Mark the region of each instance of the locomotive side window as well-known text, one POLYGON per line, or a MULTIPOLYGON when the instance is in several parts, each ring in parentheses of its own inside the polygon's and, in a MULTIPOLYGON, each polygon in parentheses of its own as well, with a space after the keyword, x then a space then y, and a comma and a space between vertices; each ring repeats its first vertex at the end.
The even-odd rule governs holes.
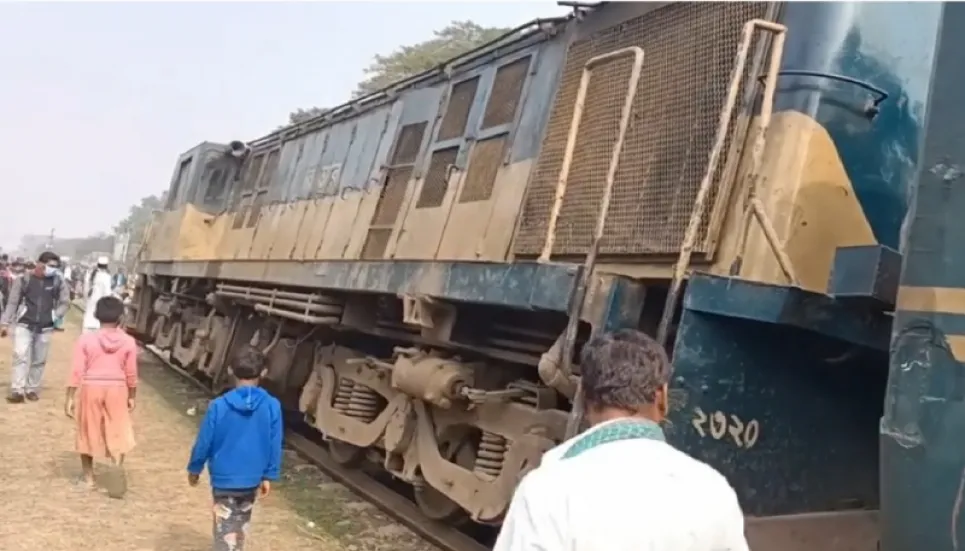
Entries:
POLYGON ((205 159, 204 166, 200 183, 203 193, 201 200, 202 205, 207 209, 213 211, 219 211, 224 208, 226 199, 229 194, 231 181, 235 175, 236 165, 229 161, 223 152, 208 152, 205 159))
POLYGON ((167 210, 171 210, 177 202, 179 193, 186 183, 190 170, 193 158, 189 157, 180 163, 172 188, 168 194, 165 209, 167 210))

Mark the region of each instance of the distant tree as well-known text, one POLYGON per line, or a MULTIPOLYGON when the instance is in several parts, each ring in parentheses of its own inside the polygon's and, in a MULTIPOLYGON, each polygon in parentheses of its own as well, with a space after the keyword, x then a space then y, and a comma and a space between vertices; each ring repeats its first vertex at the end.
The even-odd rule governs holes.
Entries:
POLYGON ((153 216, 154 211, 163 209, 167 193, 165 192, 160 195, 150 195, 141 199, 139 203, 130 207, 128 215, 112 228, 115 234, 127 233, 140 230, 150 222, 153 216))
POLYGON ((327 111, 327 108, 313 107, 304 110, 300 108, 289 114, 289 124, 295 124, 319 115, 327 111))
MULTIPOLYGON (((509 29, 483 27, 471 21, 454 21, 442 29, 434 32, 434 38, 412 45, 403 46, 386 55, 376 55, 373 61, 364 71, 365 79, 357 85, 352 97, 357 98, 384 88, 398 81, 436 67, 449 60, 495 39, 509 31, 509 29)), ((299 109, 289 115, 289 123, 296 123, 324 112, 323 108, 313 107, 308 109, 299 109)))

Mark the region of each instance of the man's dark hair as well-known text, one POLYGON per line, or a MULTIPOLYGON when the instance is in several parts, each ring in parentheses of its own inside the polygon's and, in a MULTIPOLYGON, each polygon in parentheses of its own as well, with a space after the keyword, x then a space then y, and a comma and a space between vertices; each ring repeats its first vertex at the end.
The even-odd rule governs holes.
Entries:
POLYGON ((234 355, 231 367, 234 376, 238 379, 252 380, 260 377, 267 364, 267 360, 264 354, 258 349, 250 345, 244 345, 234 355))
POLYGON ((616 408, 633 411, 654 402, 657 391, 669 382, 672 369, 666 352, 654 339, 637 330, 625 329, 595 337, 585 344, 582 351, 580 365, 584 398, 587 403, 599 408, 616 408))
POLYGON ((38 258, 38 262, 42 264, 47 264, 50 262, 55 262, 59 263, 60 259, 58 255, 51 251, 45 251, 40 254, 38 258))
POLYGON ((116 297, 112 296, 106 296, 99 299, 95 306, 94 316, 100 323, 113 324, 118 324, 124 313, 124 306, 122 301, 116 297))

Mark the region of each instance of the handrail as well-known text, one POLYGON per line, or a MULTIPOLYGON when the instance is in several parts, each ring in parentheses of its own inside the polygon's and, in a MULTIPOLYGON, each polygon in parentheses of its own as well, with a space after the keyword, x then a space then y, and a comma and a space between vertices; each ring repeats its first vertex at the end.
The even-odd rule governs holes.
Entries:
MULTIPOLYGON (((777 74, 778 77, 785 76, 800 76, 822 78, 851 84, 863 89, 877 96, 876 98, 872 99, 871 104, 865 107, 865 114, 870 117, 877 116, 881 104, 889 98, 889 93, 885 90, 868 82, 844 75, 819 71, 796 69, 781 70, 777 74)), ((757 78, 762 82, 766 75, 761 75, 757 78)))
MULTIPOLYGON (((594 270, 601 242, 603 238, 617 170, 626 138, 644 61, 644 50, 637 45, 616 50, 591 58, 584 65, 570 126, 564 158, 559 177, 556 198, 541 260, 548 261, 552 249, 556 226, 566 187, 592 73, 595 67, 623 57, 632 57, 632 64, 617 134, 605 179, 605 186, 596 220, 594 237, 582 268, 578 271, 568 307, 568 321, 560 349, 559 368, 555 373, 554 381, 564 388, 572 386, 572 356, 578 329, 579 320, 583 310, 589 280, 594 270)), ((574 395, 574 405, 567 423, 567 438, 576 432, 582 419, 581 385, 577 383, 574 395)))
MULTIPOLYGON (((760 123, 752 149, 752 164, 750 172, 751 186, 751 200, 755 199, 753 191, 756 187, 757 172, 762 160, 765 136, 770 123, 777 76, 782 58, 786 26, 762 19, 755 19, 745 23, 731 76, 727 99, 722 109, 714 145, 709 156, 707 168, 696 195, 695 202, 674 269, 657 333, 657 340, 663 345, 667 344, 669 329, 675 313, 683 281, 689 268, 693 252, 703 220, 706 202, 714 182, 714 177, 730 127, 730 121, 742 80, 754 33, 758 29, 771 33, 775 36, 771 47, 770 60, 760 113, 760 123)), ((786 272, 791 269, 789 264, 785 266, 785 260, 778 251, 779 261, 786 272)), ((741 226, 747 226, 743 220, 741 226)))

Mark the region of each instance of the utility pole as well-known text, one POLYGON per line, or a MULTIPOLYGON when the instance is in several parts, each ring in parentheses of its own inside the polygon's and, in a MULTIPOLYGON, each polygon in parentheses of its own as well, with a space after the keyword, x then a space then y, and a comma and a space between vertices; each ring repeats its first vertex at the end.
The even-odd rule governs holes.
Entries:
POLYGON ((45 250, 52 250, 54 245, 55 232, 55 228, 52 228, 48 237, 48 241, 45 245, 45 250))

